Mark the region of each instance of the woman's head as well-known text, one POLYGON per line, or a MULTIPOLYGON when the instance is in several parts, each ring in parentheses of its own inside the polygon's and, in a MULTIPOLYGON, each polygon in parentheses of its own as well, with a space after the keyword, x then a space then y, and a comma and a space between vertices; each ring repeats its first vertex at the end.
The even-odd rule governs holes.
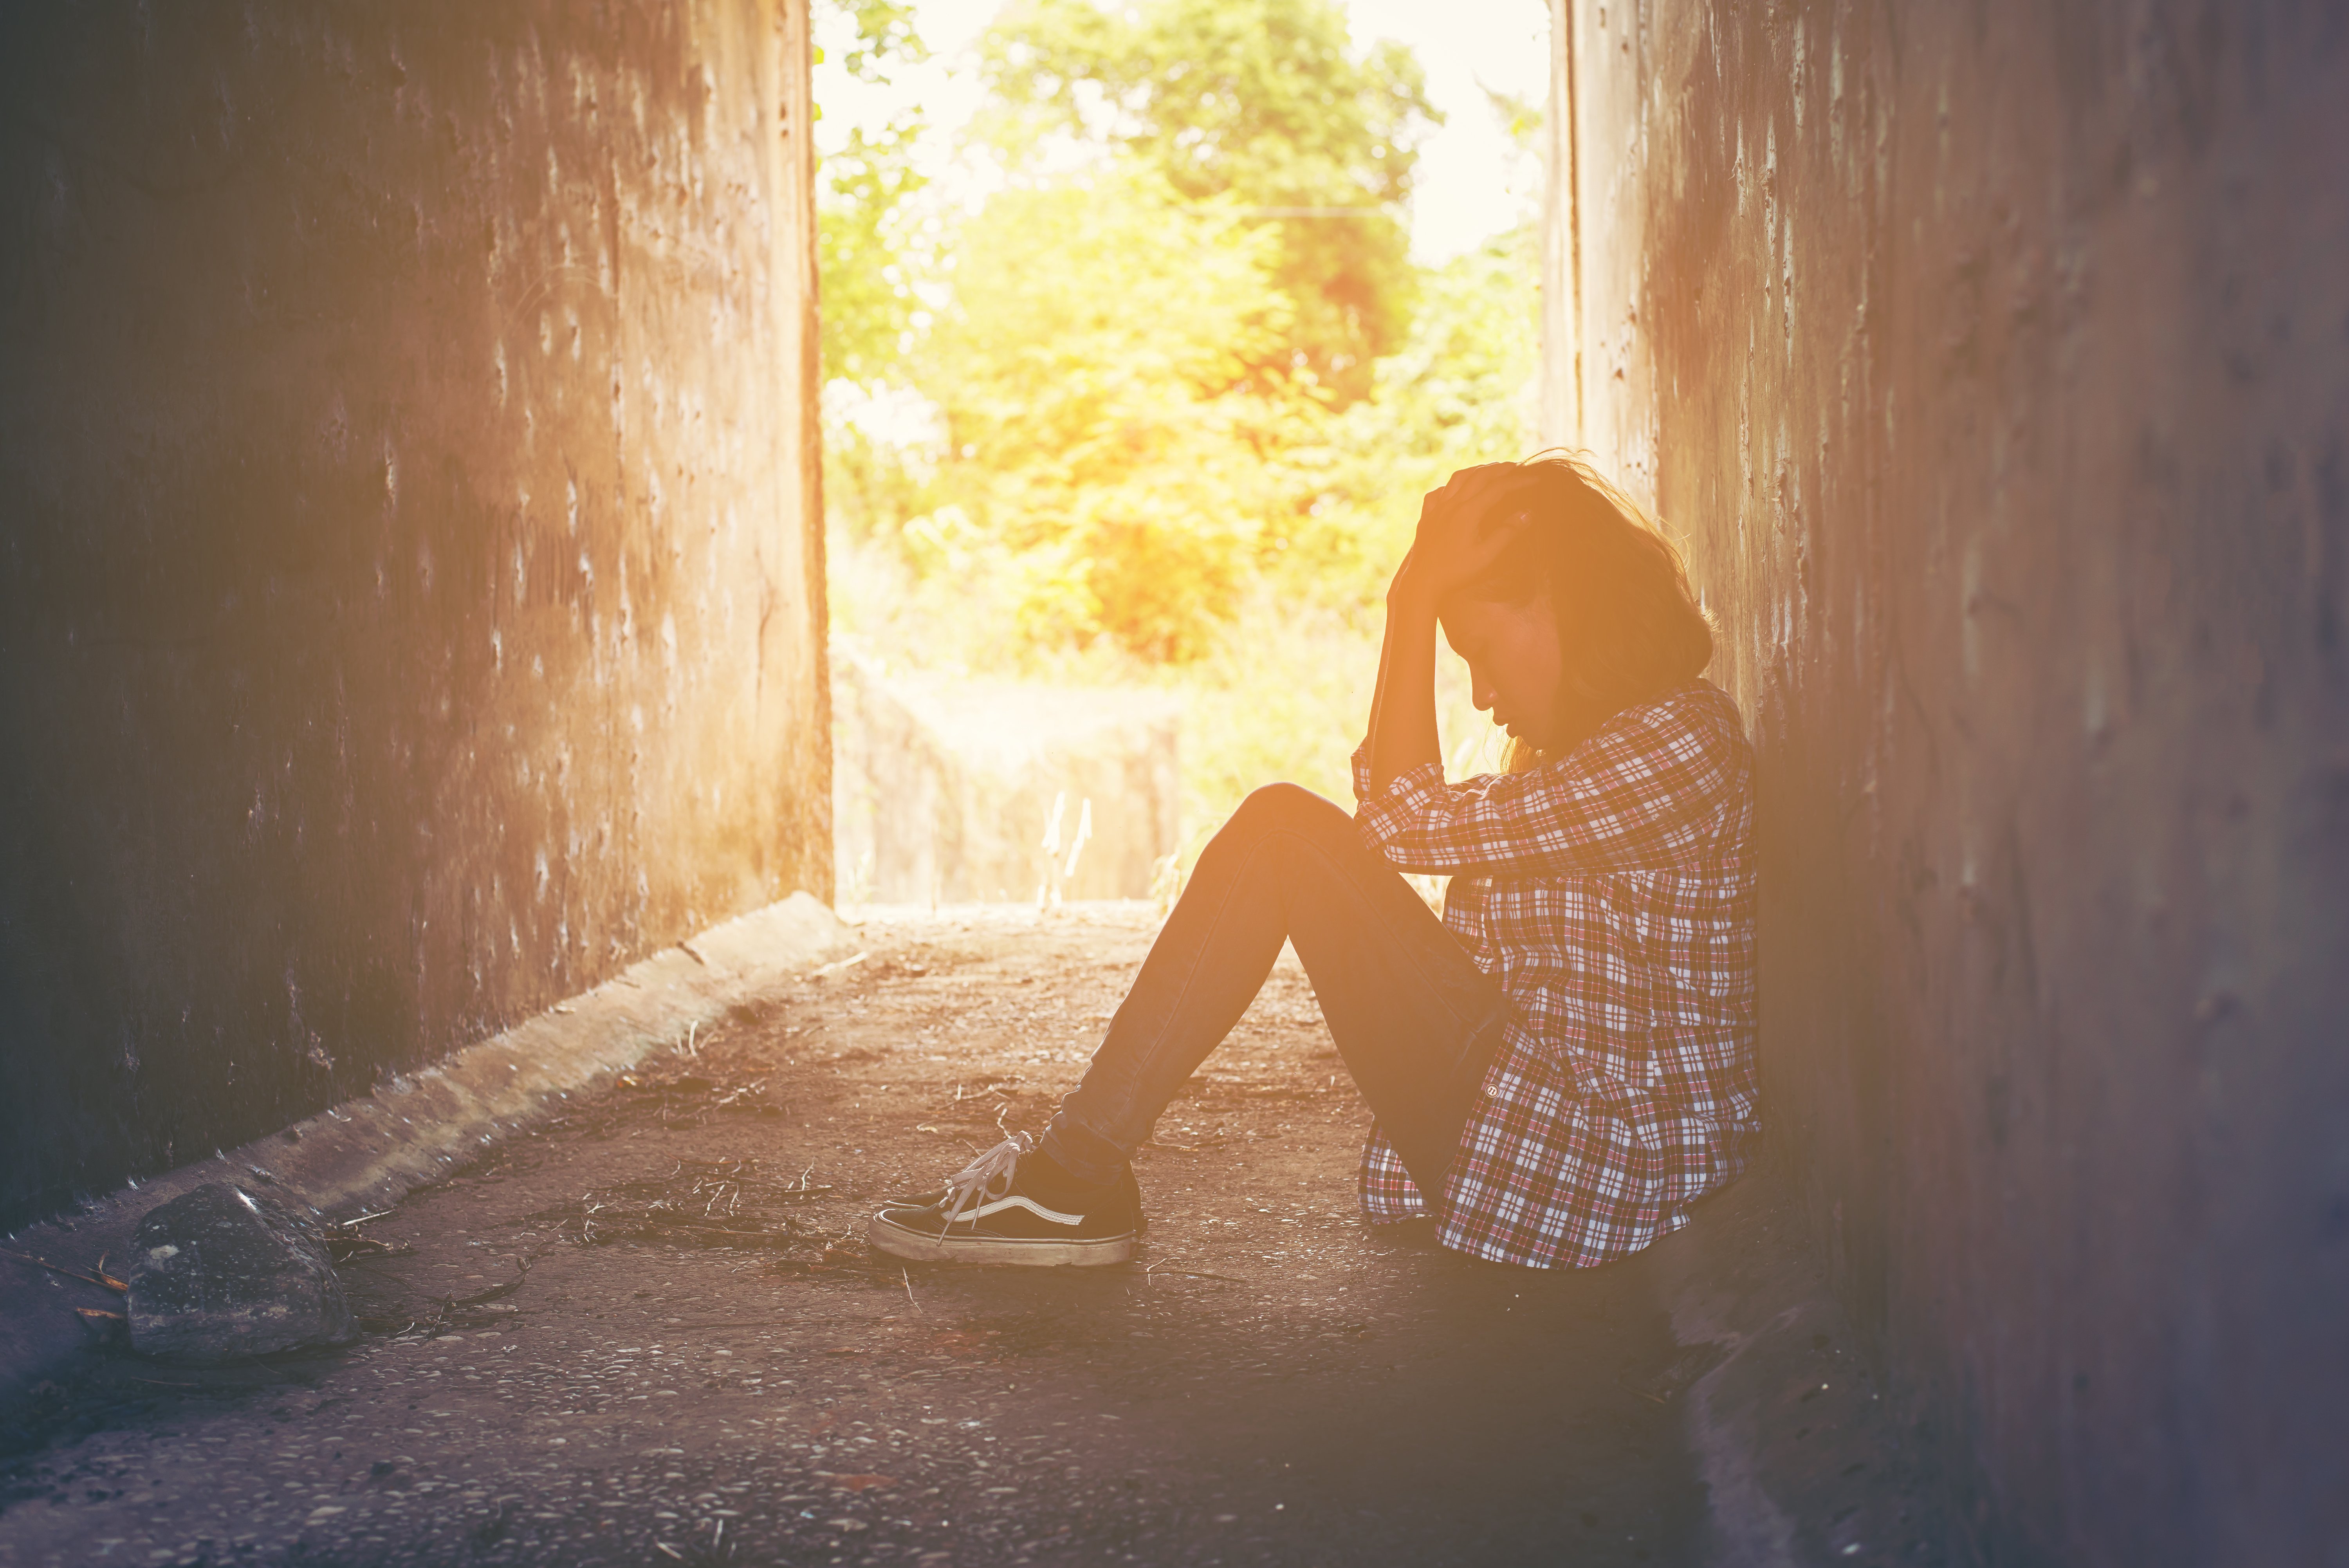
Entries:
POLYGON ((1562 755, 1616 713, 1696 678, 1712 659, 1712 628, 1691 592, 1679 552, 1579 456, 1545 453, 1518 465, 1523 478, 1493 504, 1526 516, 1529 524, 1487 569, 1447 596, 1439 611, 1448 642, 1470 664, 1477 705, 1507 728, 1515 742, 1511 766, 1562 755))

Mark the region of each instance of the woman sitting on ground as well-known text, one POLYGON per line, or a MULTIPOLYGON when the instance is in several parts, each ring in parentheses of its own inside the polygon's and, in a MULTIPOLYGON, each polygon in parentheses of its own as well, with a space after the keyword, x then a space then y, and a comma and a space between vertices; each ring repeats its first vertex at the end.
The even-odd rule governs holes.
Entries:
POLYGON ((1755 1125, 1753 805, 1750 752, 1731 700, 1702 679, 1713 639, 1674 549, 1580 460, 1547 457, 1464 470, 1425 500, 1414 543, 1393 577, 1369 736, 1354 756, 1355 814, 1288 784, 1255 791, 1208 844, 1085 1074, 1038 1140, 1007 1139, 935 1193, 876 1213, 868 1232, 877 1247, 905 1259, 1043 1264, 1114 1263, 1131 1257, 1142 1220, 1129 1161, 1165 1106, 1247 1009, 1287 940, 1295 945, 1342 1058, 1377 1118, 1359 1174, 1367 1215, 1381 1222, 1433 1212, 1444 1245, 1513 1264, 1591 1266, 1625 1257, 1685 1223, 1691 1203, 1740 1173, 1755 1125), (1438 626, 1472 671, 1475 702, 1513 737, 1508 773, 1445 783, 1433 688, 1438 626), (1401 872, 1451 876, 1440 924, 1401 872))

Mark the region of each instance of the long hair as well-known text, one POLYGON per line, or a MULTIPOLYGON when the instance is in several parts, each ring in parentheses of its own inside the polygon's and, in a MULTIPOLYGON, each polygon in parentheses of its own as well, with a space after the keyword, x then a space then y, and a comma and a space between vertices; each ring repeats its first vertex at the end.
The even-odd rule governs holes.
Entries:
POLYGON ((1546 595, 1555 614, 1561 661, 1557 750, 1541 753, 1522 740, 1511 742, 1506 767, 1518 773, 1568 753, 1619 712, 1696 679, 1712 660, 1713 628, 1691 589, 1682 555, 1632 503, 1595 471, 1586 454, 1556 450, 1536 454, 1520 464, 1533 483, 1500 504, 1530 514, 1532 524, 1488 569, 1454 592, 1461 599, 1521 605, 1546 595))

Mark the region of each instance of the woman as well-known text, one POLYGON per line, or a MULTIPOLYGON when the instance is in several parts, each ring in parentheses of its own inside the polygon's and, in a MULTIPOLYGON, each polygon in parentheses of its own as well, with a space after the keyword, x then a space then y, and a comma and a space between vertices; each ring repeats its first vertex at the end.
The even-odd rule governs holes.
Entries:
POLYGON ((1685 1222, 1689 1204, 1742 1170, 1755 1114, 1751 757, 1734 705, 1701 678, 1713 641, 1675 551, 1579 459, 1548 456, 1461 471, 1426 499, 1413 545, 1393 579, 1370 733, 1354 758, 1356 814, 1290 784, 1258 789, 1209 843, 1083 1078, 1038 1140, 1007 1139, 936 1192, 876 1213, 868 1232, 878 1248, 908 1259, 1048 1264, 1113 1263, 1131 1257, 1143 1218, 1128 1160, 1182 1085, 1240 1018, 1288 940, 1302 960, 1338 1048, 1378 1120, 1361 1166, 1361 1198, 1374 1221, 1433 1213, 1444 1245, 1516 1264, 1591 1266, 1629 1255, 1685 1222), (1472 670, 1476 704, 1513 737, 1509 772, 1448 785, 1443 775, 1433 686, 1438 627, 1472 670), (1399 873, 1452 875, 1440 924, 1399 873))

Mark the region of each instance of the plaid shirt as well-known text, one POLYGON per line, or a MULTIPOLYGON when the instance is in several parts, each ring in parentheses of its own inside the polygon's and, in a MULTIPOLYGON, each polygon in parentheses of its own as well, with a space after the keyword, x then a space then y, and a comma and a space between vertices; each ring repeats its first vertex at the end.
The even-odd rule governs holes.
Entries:
MULTIPOLYGON (((1436 1213, 1443 1244, 1503 1262, 1591 1267, 1630 1255, 1685 1223, 1689 1203, 1741 1173, 1756 1124, 1754 892, 1751 753, 1736 708, 1719 689, 1699 680, 1617 715, 1564 758, 1519 774, 1484 775, 1447 785, 1438 762, 1413 767, 1373 795, 1367 746, 1354 756, 1358 828, 1371 849, 1404 871, 1451 874, 1444 922, 1508 996, 1510 1016, 1436 1213)), ((1406 1219, 1428 1210, 1384 1136, 1374 1127, 1360 1172, 1362 1203, 1373 1221, 1406 1219)))

